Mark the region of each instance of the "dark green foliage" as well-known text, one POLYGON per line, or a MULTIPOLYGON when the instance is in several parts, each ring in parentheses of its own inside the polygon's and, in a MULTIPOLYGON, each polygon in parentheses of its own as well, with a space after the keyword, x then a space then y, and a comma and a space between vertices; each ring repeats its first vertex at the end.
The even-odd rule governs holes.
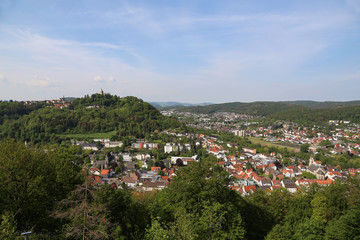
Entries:
POLYGON ((19 118, 24 115, 26 115, 33 111, 38 109, 44 106, 44 104, 40 103, 35 104, 31 105, 25 105, 24 103, 20 102, 4 102, 0 101, 0 125, 7 121, 11 120, 15 120, 19 118))
POLYGON ((303 173, 302 171, 302 176, 307 179, 316 179, 316 176, 313 174, 309 172, 304 171, 303 173))
POLYGON ((48 215, 53 208, 55 202, 65 197, 68 192, 74 187, 74 184, 78 183, 77 178, 77 168, 65 158, 64 160, 61 156, 55 157, 56 153, 47 154, 41 149, 36 149, 25 147, 24 144, 9 140, 0 142, 0 213, 6 213, 6 211, 14 215, 18 230, 28 230, 33 229, 38 231, 45 229, 55 229, 55 222, 53 218, 48 215))
POLYGON ((307 144, 302 144, 300 148, 300 151, 304 153, 308 152, 309 151, 309 147, 310 145, 306 143, 307 144))
POLYGON ((269 115, 269 118, 273 120, 281 120, 294 122, 302 124, 309 124, 307 125, 316 124, 322 124, 327 122, 330 120, 348 120, 354 123, 360 123, 360 106, 352 106, 350 107, 333 108, 327 109, 329 108, 323 109, 309 109, 311 108, 294 109, 286 111, 277 112, 273 114, 269 115))
POLYGON ((108 212, 106 220, 110 222, 110 226, 112 226, 109 230, 109 235, 111 235, 116 239, 144 239, 145 229, 150 223, 150 215, 146 205, 144 200, 132 195, 130 190, 126 189, 120 190, 114 190, 110 185, 106 185, 101 188, 101 190, 97 193, 96 198, 97 202, 104 205, 108 212))
POLYGON ((358 239, 360 228, 358 214, 359 216, 359 202, 350 200, 359 196, 359 184, 358 179, 349 179, 349 182, 336 182, 328 187, 320 187, 315 183, 307 190, 303 189, 287 200, 288 203, 282 219, 278 224, 273 227, 265 239, 354 239, 358 239))
POLYGON ((6 121, 0 127, 0 137, 10 137, 15 139, 34 143, 61 142, 61 139, 56 135, 71 133, 99 133, 116 131, 116 135, 112 139, 121 139, 127 136, 134 136, 138 138, 143 138, 156 130, 161 130, 169 128, 185 127, 175 119, 162 116, 159 111, 149 104, 135 97, 129 97, 121 98, 107 94, 103 95, 95 94, 90 97, 81 98, 74 100, 68 108, 61 109, 45 108, 39 109, 17 119, 6 121))
POLYGON ((356 240, 360 239, 360 202, 358 202, 343 215, 338 219, 333 220, 335 221, 330 222, 326 229, 326 232, 325 239, 332 240, 356 240))
MULTIPOLYGON (((173 180, 169 187, 158 193, 155 199, 152 209, 154 219, 153 224, 158 227, 159 222, 163 230, 159 233, 164 234, 164 229, 167 236, 177 239, 243 239, 245 236, 245 230, 242 215, 242 210, 245 206, 245 203, 237 193, 227 188, 227 184, 230 180, 222 167, 208 163, 192 163, 191 165, 183 168, 177 173, 177 177, 173 180)), ((153 234, 153 229, 149 229, 148 232, 153 234)))

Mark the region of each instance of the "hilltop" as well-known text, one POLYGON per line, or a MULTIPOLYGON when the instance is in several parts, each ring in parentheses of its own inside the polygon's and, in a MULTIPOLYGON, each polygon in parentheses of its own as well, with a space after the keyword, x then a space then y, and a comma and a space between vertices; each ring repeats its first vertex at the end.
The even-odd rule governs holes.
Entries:
MULTIPOLYGON (((138 138, 142 138, 157 130, 180 127, 182 125, 178 121, 172 118, 165 117, 154 107, 150 104, 138 98, 129 96, 121 98, 115 95, 105 94, 93 94, 93 95, 75 99, 71 103, 64 105, 60 108, 56 108, 52 105, 30 108, 26 107, 19 114, 18 111, 7 111, 8 115, 2 115, 0 119, 0 137, 10 137, 18 140, 36 143, 43 142, 51 142, 59 140, 59 135, 70 134, 74 134, 103 133, 114 132, 113 138, 118 139, 125 136, 133 136, 138 138)), ((14 105, 14 103, 1 103, 5 106, 10 105, 14 105)), ((16 106, 21 106, 21 103, 16 103, 16 106)), ((10 106, 4 109, 11 109, 10 106)))

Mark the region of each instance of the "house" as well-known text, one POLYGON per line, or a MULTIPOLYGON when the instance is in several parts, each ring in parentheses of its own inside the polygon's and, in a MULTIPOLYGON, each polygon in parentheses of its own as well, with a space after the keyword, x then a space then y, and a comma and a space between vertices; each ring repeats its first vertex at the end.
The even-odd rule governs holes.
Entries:
POLYGON ((314 183, 318 183, 321 186, 328 186, 334 182, 333 180, 329 179, 325 180, 315 179, 301 179, 303 180, 298 180, 294 183, 298 186, 305 186, 307 187, 314 183))
POLYGON ((132 161, 132 156, 130 154, 126 153, 122 154, 123 161, 128 162, 132 161))
POLYGON ((97 168, 90 168, 89 170, 90 174, 96 175, 100 175, 100 170, 97 168))
POLYGON ((246 153, 256 154, 256 149, 251 148, 243 147, 243 151, 246 153))
POLYGON ((192 158, 187 157, 173 156, 171 158, 171 164, 175 165, 176 164, 180 162, 184 163, 183 164, 183 165, 187 165, 189 161, 190 162, 194 162, 192 161, 196 160, 196 156, 190 157, 192 158))
POLYGON ((100 177, 101 176, 105 178, 108 178, 112 176, 112 172, 110 172, 110 169, 102 169, 100 173, 100 177))
POLYGON ((295 177, 295 175, 292 169, 286 169, 282 170, 283 175, 286 177, 291 178, 295 177))
POLYGON ((165 188, 167 184, 166 182, 162 182, 158 181, 154 182, 146 181, 143 185, 142 187, 143 191, 148 191, 161 190, 165 188))
POLYGON ((249 195, 249 194, 254 192, 256 190, 256 186, 255 185, 252 185, 248 186, 243 186, 242 189, 243 195, 249 195))
POLYGON ((104 147, 107 148, 111 148, 120 147, 124 144, 120 141, 108 141, 110 142, 105 142, 104 147))
POLYGON ((269 188, 272 184, 272 181, 270 179, 266 178, 262 178, 260 181, 259 185, 262 186, 269 186, 269 188))
POLYGON ((161 167, 151 167, 151 172, 157 172, 161 171, 161 167))
POLYGON ((92 182, 91 181, 91 185, 95 186, 99 186, 103 184, 104 184, 103 177, 96 175, 90 175, 89 178, 90 178, 92 182))
POLYGON ((166 145, 164 147, 164 153, 169 153, 173 151, 171 143, 166 143, 166 145))
POLYGON ((170 180, 169 176, 161 176, 161 177, 160 181, 163 182, 170 182, 170 180))
POLYGON ((138 182, 137 180, 132 177, 128 176, 124 176, 121 180, 123 180, 121 181, 127 185, 127 186, 132 188, 136 187, 136 186, 138 182))
POLYGON ((283 179, 282 182, 282 186, 287 189, 290 193, 295 193, 297 191, 297 187, 294 181, 293 181, 289 179, 283 179))
POLYGON ((77 145, 81 146, 84 150, 90 150, 97 151, 99 150, 97 144, 91 143, 81 143, 77 145))
POLYGON ((284 179, 284 175, 279 171, 277 170, 272 172, 273 178, 273 179, 277 179, 280 180, 284 179))

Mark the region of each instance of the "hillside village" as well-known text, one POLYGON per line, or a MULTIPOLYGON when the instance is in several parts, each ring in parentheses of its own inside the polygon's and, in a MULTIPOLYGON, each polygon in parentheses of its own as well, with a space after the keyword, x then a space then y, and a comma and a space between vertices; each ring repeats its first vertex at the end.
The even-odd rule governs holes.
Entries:
MULTIPOLYGON (((228 187, 245 196, 259 188, 269 192, 282 187, 292 193, 316 183, 321 186, 329 185, 336 180, 343 180, 350 176, 354 176, 360 173, 360 168, 342 169, 340 165, 330 166, 315 160, 313 156, 308 159, 301 159, 291 158, 289 164, 284 164, 284 159, 281 154, 274 152, 269 154, 257 152, 254 148, 235 146, 231 143, 223 142, 215 137, 202 134, 166 133, 162 134, 170 134, 179 138, 187 138, 193 140, 197 149, 204 149, 210 155, 217 159, 217 163, 226 169, 232 179, 228 187), (236 154, 229 154, 229 146, 237 149, 236 154)), ((85 149, 92 150, 93 154, 89 154, 90 164, 90 177, 94 186, 100 186, 104 184, 110 184, 115 188, 120 188, 124 185, 137 191, 146 191, 161 190, 171 183, 171 179, 175 176, 179 168, 185 167, 195 161, 202 161, 200 156, 182 156, 182 152, 189 153, 192 147, 190 144, 168 143, 162 146, 156 143, 151 143, 146 141, 133 143, 128 150, 132 152, 123 152, 102 154, 102 150, 112 147, 122 147, 122 142, 114 142, 107 139, 93 139, 98 143, 72 142, 85 149), (157 149, 167 153, 169 157, 158 161, 148 151, 153 149, 157 149), (176 151, 177 156, 173 155, 176 151)), ((356 149, 356 144, 346 144, 336 144, 335 149, 349 150, 351 145, 356 149)), ((333 154, 342 154, 338 152, 333 154)))

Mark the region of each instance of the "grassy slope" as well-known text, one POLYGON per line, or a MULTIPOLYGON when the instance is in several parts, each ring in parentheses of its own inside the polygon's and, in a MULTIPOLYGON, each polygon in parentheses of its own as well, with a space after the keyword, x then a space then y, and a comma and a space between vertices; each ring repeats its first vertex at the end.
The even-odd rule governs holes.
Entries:
POLYGON ((268 142, 256 137, 248 137, 250 141, 254 144, 259 144, 263 146, 272 146, 280 148, 287 148, 288 150, 292 150, 297 152, 301 150, 300 149, 299 147, 294 147, 296 146, 295 144, 279 142, 268 142))
POLYGON ((104 138, 108 139, 112 137, 112 136, 116 134, 116 131, 110 131, 112 132, 100 133, 91 133, 85 134, 86 133, 75 134, 57 134, 57 136, 61 137, 65 137, 77 139, 90 138, 104 138))

